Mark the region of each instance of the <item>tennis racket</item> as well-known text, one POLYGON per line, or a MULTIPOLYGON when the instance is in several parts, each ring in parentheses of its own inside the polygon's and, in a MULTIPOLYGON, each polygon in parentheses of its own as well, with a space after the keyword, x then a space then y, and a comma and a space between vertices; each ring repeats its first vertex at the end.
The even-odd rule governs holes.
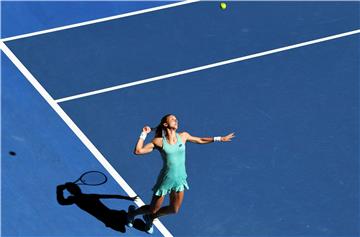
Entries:
POLYGON ((101 185, 107 182, 107 176, 103 173, 99 171, 88 171, 84 173, 75 181, 73 183, 80 185, 85 185, 96 186, 101 185))

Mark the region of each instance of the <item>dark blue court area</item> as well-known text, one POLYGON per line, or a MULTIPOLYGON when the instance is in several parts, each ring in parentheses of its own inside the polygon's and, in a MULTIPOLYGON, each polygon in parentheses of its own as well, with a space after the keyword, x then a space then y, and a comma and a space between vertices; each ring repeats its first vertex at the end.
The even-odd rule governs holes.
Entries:
MULTIPOLYGON (((200 1, 135 15, 58 31, 13 39, 9 37, 175 3, 171 2, 2 2, 2 23, 1 88, 2 101, 1 146, 1 236, 149 236, 142 229, 143 223, 139 216, 135 228, 124 227, 124 219, 128 205, 133 204, 126 190, 118 181, 119 174, 145 203, 151 202, 152 189, 162 165, 160 153, 156 150, 144 156, 134 156, 133 150, 144 125, 157 126, 164 114, 173 113, 179 121, 179 132, 186 131, 197 137, 224 136, 234 131, 236 136, 232 142, 201 145, 186 142, 186 162, 189 187, 179 213, 159 218, 169 236, 252 236, 356 237, 360 235, 359 200, 359 128, 360 2, 227 2, 227 10, 220 9, 219 2, 200 1), (82 193, 75 202, 63 201, 71 195, 62 185, 75 180, 87 170, 99 170, 108 177, 108 182, 99 186, 81 186, 82 193), (276 53, 189 73, 185 70, 353 31, 359 31, 346 36, 276 53), (73 96, 169 74, 175 72, 184 72, 164 79, 67 100, 73 96), (20 72, 14 58, 4 52, 7 47, 52 97, 45 100, 40 91, 32 85, 28 76, 20 72), (91 142, 93 149, 79 139, 79 133, 66 124, 61 109, 91 142), (115 171, 111 173, 100 157, 104 157, 115 171), (59 106, 59 111, 52 109, 51 103, 59 106)), ((154 236, 164 236, 164 231, 155 228, 154 236)), ((145 141, 151 142, 152 132, 145 141)))

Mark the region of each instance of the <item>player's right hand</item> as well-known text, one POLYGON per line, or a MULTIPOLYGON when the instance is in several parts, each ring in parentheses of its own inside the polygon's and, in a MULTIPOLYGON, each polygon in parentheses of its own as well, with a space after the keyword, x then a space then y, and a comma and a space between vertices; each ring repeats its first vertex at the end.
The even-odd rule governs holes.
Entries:
POLYGON ((151 132, 151 128, 150 127, 146 125, 143 129, 142 131, 148 133, 150 133, 151 132))

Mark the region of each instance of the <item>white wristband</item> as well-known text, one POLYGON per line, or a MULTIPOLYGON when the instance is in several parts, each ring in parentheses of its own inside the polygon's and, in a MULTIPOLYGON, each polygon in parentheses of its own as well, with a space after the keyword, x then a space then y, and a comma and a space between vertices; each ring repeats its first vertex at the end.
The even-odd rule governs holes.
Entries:
POLYGON ((140 138, 144 140, 146 139, 147 135, 147 133, 146 132, 142 132, 139 138, 140 138))
POLYGON ((219 137, 214 137, 214 142, 221 142, 221 136, 217 136, 219 137))

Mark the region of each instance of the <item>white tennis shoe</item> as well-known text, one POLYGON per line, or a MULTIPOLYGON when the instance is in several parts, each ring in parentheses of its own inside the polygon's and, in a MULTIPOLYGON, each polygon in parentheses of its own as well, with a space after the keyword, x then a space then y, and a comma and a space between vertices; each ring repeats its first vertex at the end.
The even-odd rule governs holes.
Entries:
POLYGON ((153 225, 153 221, 149 215, 143 215, 143 218, 145 222, 145 231, 149 234, 153 234, 154 230, 153 225))

